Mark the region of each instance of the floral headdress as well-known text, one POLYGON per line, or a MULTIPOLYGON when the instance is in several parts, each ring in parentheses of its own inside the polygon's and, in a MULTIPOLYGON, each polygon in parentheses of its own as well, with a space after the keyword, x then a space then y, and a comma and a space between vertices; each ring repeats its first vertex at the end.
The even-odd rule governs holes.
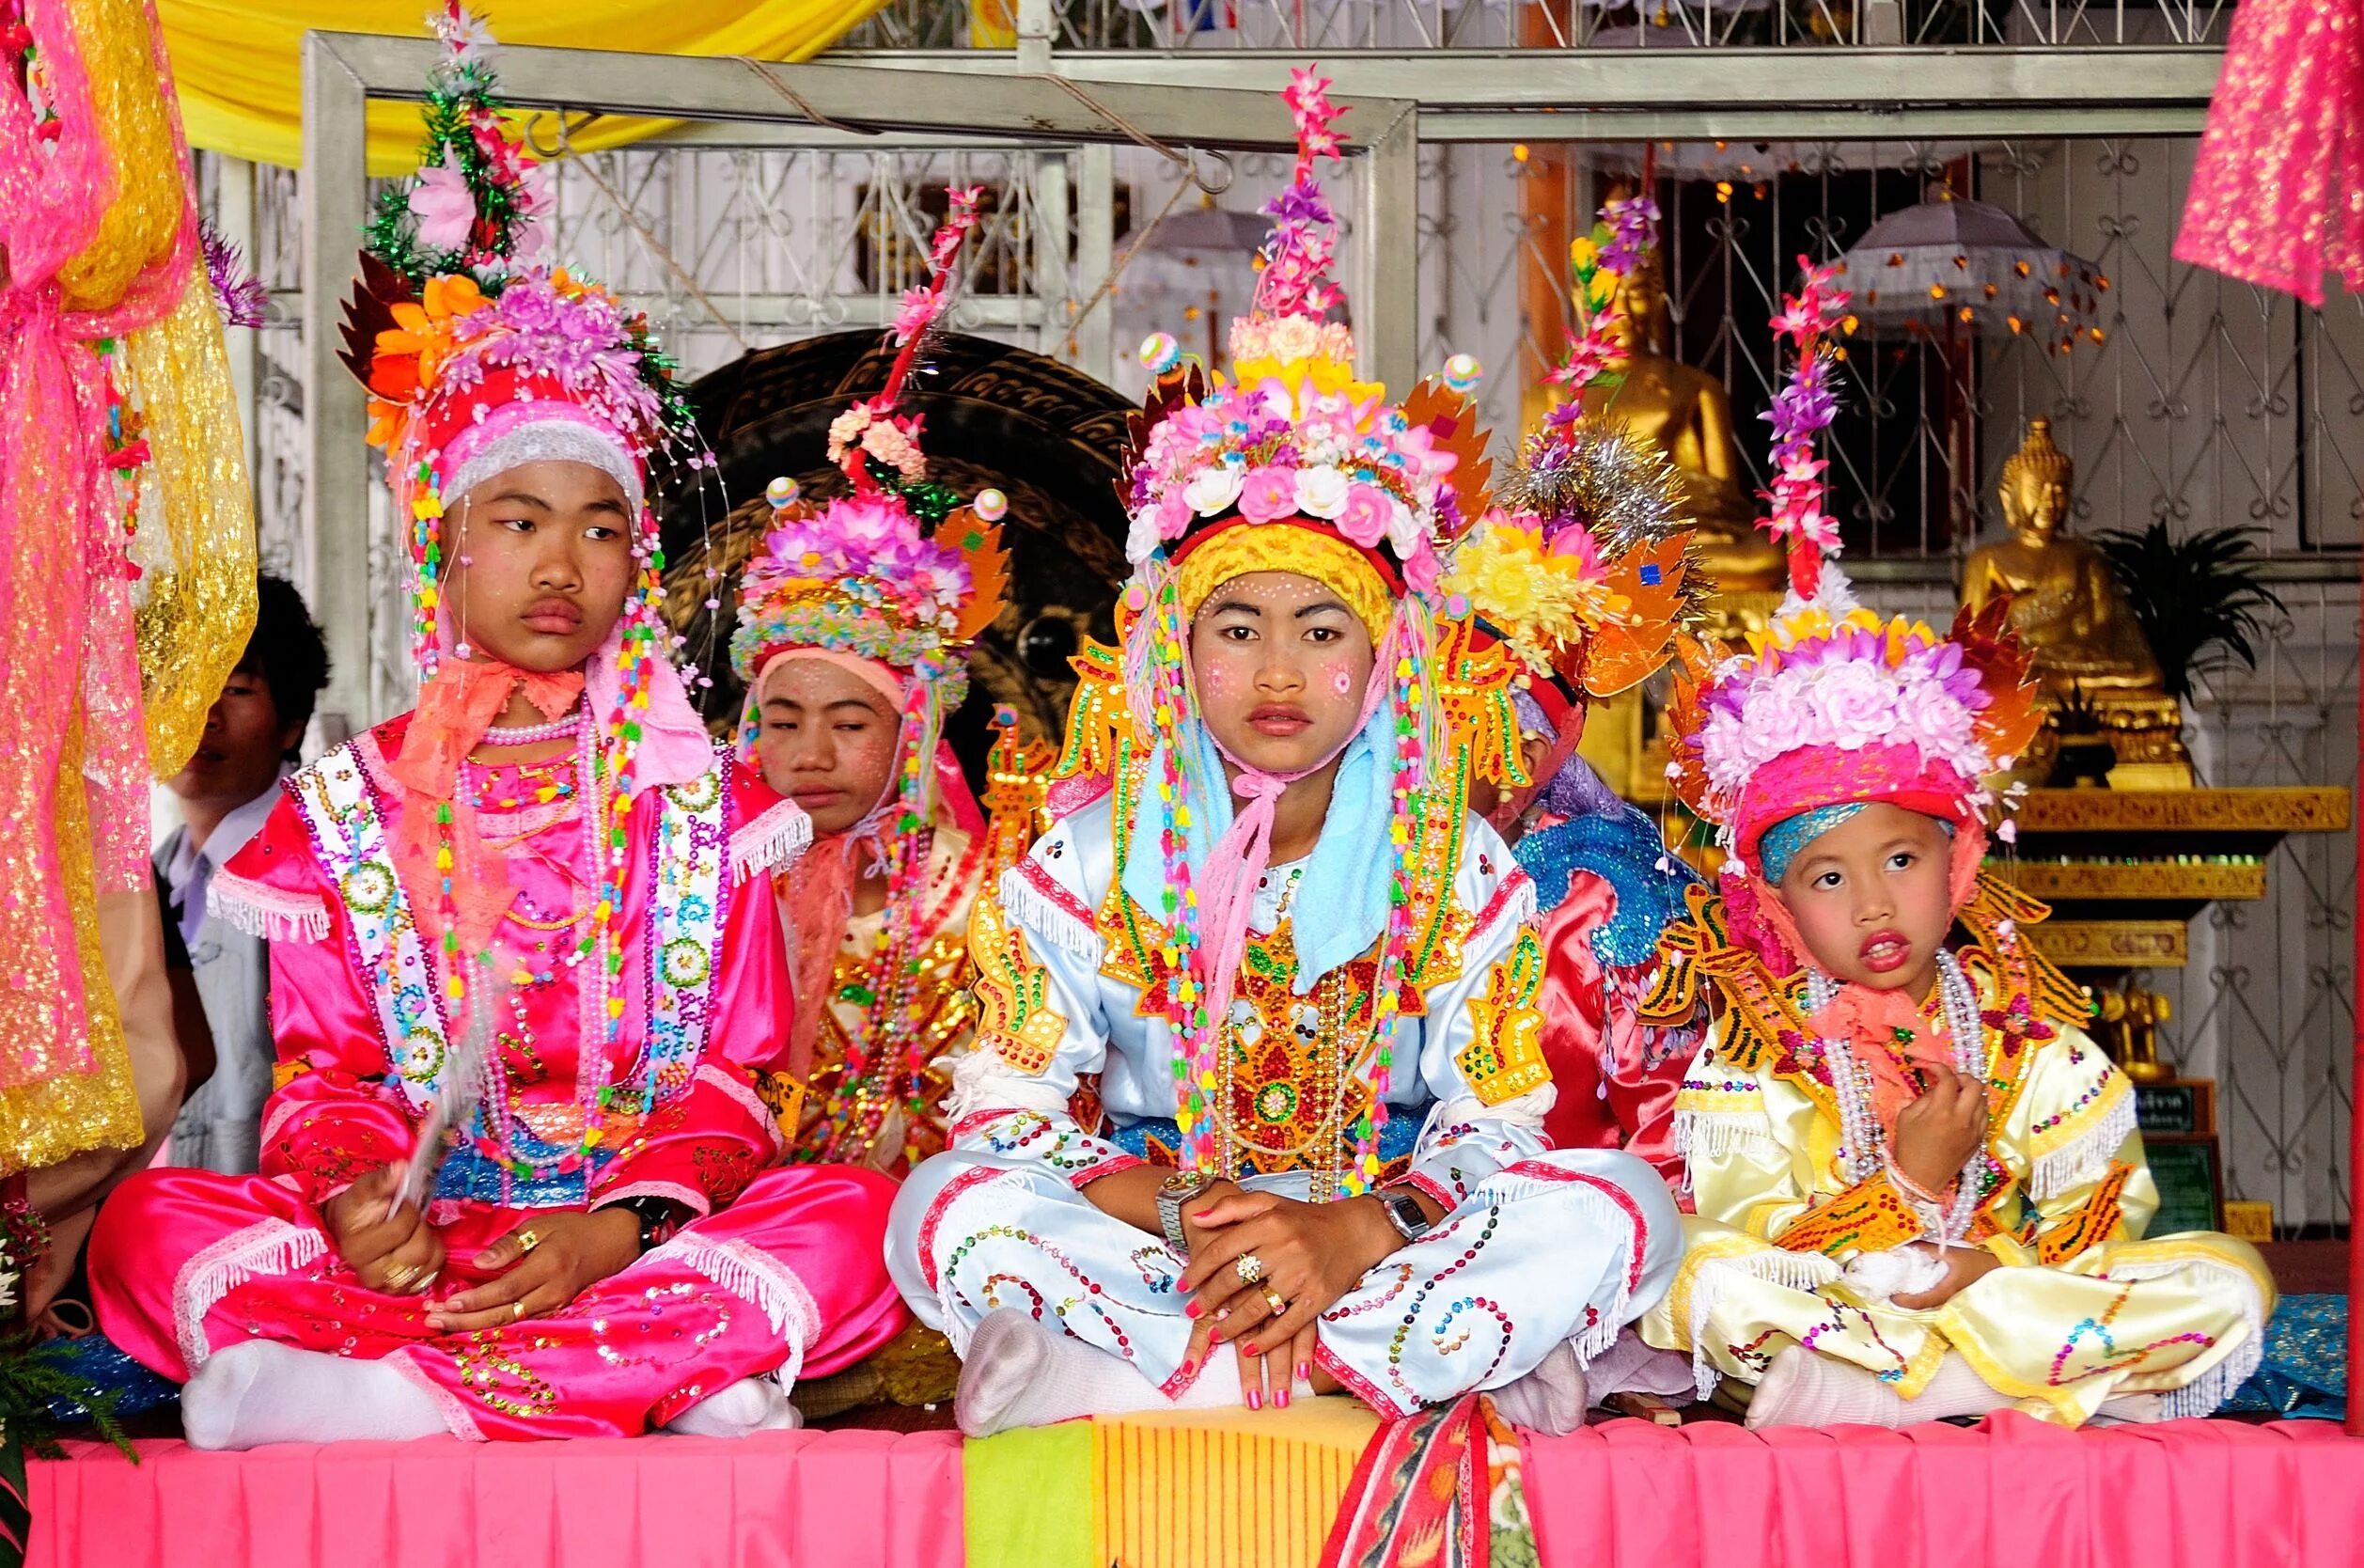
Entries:
MULTIPOLYGON (((460 927, 501 902, 482 896, 504 876, 498 858, 484 849, 448 778, 476 738, 438 728, 471 673, 462 628, 442 603, 446 503, 482 481, 527 462, 577 461, 608 474, 629 500, 637 572, 616 629, 584 671, 584 712, 598 726, 594 780, 602 856, 602 891, 578 952, 612 982, 623 964, 612 914, 622 907, 627 812, 639 787, 688 782, 712 767, 712 750, 684 694, 659 607, 664 555, 648 495, 651 474, 692 480, 713 468, 670 361, 659 351, 644 319, 589 280, 539 263, 544 178, 502 118, 487 28, 454 0, 431 23, 446 52, 429 77, 422 172, 383 193, 368 227, 359 280, 346 305, 341 359, 370 391, 370 442, 386 452, 388 480, 413 564, 414 656, 428 684, 396 773, 426 797, 407 815, 395 855, 406 882, 443 891, 419 916, 439 933, 455 1019, 467 991, 460 927)), ((591 1117, 576 1164, 603 1136, 591 1117)), ((621 1026, 619 1006, 604 1021, 611 1045, 621 1026)))
MULTIPOLYGON (((1584 414, 1576 398, 1623 353, 1606 329, 1606 300, 1649 252, 1655 208, 1645 198, 1609 202, 1603 218, 1607 239, 1586 256, 1578 301, 1588 310, 1584 333, 1571 333, 1570 359, 1549 378, 1570 393, 1523 442, 1519 462, 1497 493, 1503 509, 1489 513, 1455 545, 1443 588, 1467 606, 1466 629, 1452 644, 1473 656, 1491 645, 1504 648, 1516 667, 1513 682, 1573 751, 1570 717, 1588 700, 1614 696, 1646 679, 1669 658, 1677 635, 1699 620, 1699 595, 1677 469, 1662 450, 1609 416, 1584 414)), ((1474 735, 1473 771, 1508 786, 1528 784, 1514 728, 1496 725, 1474 735)))
MULTIPOLYGON (((1337 223, 1316 178, 1320 161, 1340 162, 1327 80, 1300 68, 1283 96, 1297 119, 1298 153, 1292 184, 1264 209, 1274 221, 1250 311, 1231 326, 1232 378, 1207 381, 1163 332, 1145 343, 1141 356, 1157 380, 1131 428, 1127 556, 1135 572, 1119 604, 1124 716, 1088 668, 1070 730, 1114 729, 1154 742, 1159 773, 1147 789, 1163 827, 1131 841, 1164 858, 1159 902, 1180 956, 1157 1005, 1174 1028, 1182 1060, 1176 1115, 1187 1161, 1213 1169, 1217 1142, 1209 1094, 1275 799, 1288 780, 1245 769, 1233 789, 1249 801, 1193 873, 1191 803, 1226 791, 1219 770, 1211 778, 1185 654, 1191 617, 1220 584, 1253 571, 1284 571, 1311 577, 1335 590, 1369 630, 1377 653, 1365 729, 1384 729, 1392 754, 1389 907, 1368 1017, 1370 1044, 1357 1071, 1385 1073, 1411 943, 1410 854, 1440 734, 1431 599, 1442 572, 1438 548, 1487 510, 1485 440, 1465 393, 1477 373, 1465 360, 1393 405, 1382 385, 1355 379, 1351 329, 1327 316, 1344 296, 1330 274, 1337 223)), ((1375 1178, 1384 1097, 1357 1125, 1350 1190, 1375 1178)), ((1071 735, 1069 759, 1106 757, 1101 742, 1071 735)))
MULTIPOLYGON (((999 525, 1009 507, 1000 491, 986 489, 966 504, 927 478, 920 415, 900 410, 901 393, 948 304, 955 259, 978 220, 978 189, 953 189, 947 219, 931 241, 929 279, 908 291, 891 334, 898 352, 881 393, 855 403, 831 424, 828 455, 848 478, 851 492, 816 506, 782 478, 769 487, 775 524, 743 578, 731 657, 748 690, 739 738, 743 755, 752 755, 759 732, 762 677, 775 660, 803 651, 861 661, 892 677, 901 709, 894 787, 833 854, 814 854, 803 874, 830 884, 797 888, 794 902, 800 996, 817 997, 843 935, 854 843, 871 844, 887 875, 889 917, 874 963, 868 1027, 850 1033, 849 1058, 820 1117, 830 1140, 821 1158, 862 1158, 898 1105, 906 1126, 923 1123, 928 1039, 909 1027, 909 989, 934 826, 941 810, 969 832, 984 824, 942 734, 943 720, 967 695, 966 647, 999 615, 1007 575, 999 525)), ((802 1007, 794 1028, 808 1041, 819 1023, 818 1003, 802 1007)))
POLYGON ((1766 416, 1776 430, 1776 476, 1760 525, 1789 546, 1791 591, 1769 632, 1750 636, 1749 652, 1692 672, 1678 691, 1670 777, 1687 805, 1718 826, 1721 840, 1746 874, 1759 874, 1761 839, 1778 822, 1822 808, 1887 801, 1956 824, 1958 861, 1984 842, 1983 823, 1996 803, 1980 779, 2008 766, 2042 723, 2028 684, 2028 659, 2006 629, 2000 602, 1975 616, 1964 611, 1946 635, 1903 618, 1886 622, 1856 604, 1837 558, 1840 543, 1814 445, 1836 407, 1828 383, 1841 353, 1834 339, 1845 321, 1849 295, 1830 287, 1830 269, 1805 265, 1805 284, 1772 324, 1796 350, 1795 366, 1766 416))
POLYGON ((881 394, 856 402, 832 423, 828 456, 846 475, 852 491, 818 506, 799 497, 792 480, 776 479, 769 491, 775 525, 744 572, 731 652, 734 667, 750 687, 742 740, 751 740, 756 716, 755 687, 766 664, 794 649, 827 648, 893 666, 936 693, 945 711, 958 706, 966 692, 965 648, 999 614, 1006 576, 998 529, 1009 505, 999 491, 986 490, 966 505, 927 478, 920 415, 898 409, 908 375, 947 303, 952 265, 964 238, 977 226, 978 189, 951 191, 948 215, 931 244, 931 278, 909 291, 892 333, 899 353, 881 394))
POLYGON ((547 180, 502 117, 486 25, 454 0, 433 21, 448 53, 430 75, 421 173, 381 193, 362 256, 362 275, 346 306, 341 359, 370 391, 370 444, 383 447, 414 571, 415 659, 431 675, 441 659, 438 618, 445 502, 501 470, 530 460, 569 459, 596 465, 617 479, 637 515, 634 548, 643 570, 626 614, 626 648, 635 667, 657 657, 664 624, 657 612, 657 580, 664 564, 657 525, 645 502, 652 464, 693 470, 712 467, 672 361, 659 350, 643 315, 628 311, 610 292, 563 268, 538 267, 547 180))

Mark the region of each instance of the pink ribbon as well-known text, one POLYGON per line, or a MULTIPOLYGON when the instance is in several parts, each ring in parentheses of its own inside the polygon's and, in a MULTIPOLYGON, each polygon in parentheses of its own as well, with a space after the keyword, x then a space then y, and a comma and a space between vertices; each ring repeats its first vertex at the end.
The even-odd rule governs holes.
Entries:
POLYGON ((1332 759, 1326 758, 1310 768, 1287 775, 1268 774, 1243 766, 1229 787, 1245 804, 1215 843, 1197 885, 1201 925, 1202 951, 1210 965, 1204 974, 1209 1019, 1218 1029, 1229 1013, 1257 888, 1267 869, 1272 828, 1278 800, 1290 784, 1318 771, 1332 759))
POLYGON ((1401 657, 1409 634, 1404 616, 1399 612, 1373 660, 1355 725, 1339 746, 1307 769, 1286 774, 1271 774, 1247 766, 1214 739, 1215 749, 1239 771, 1228 785, 1232 795, 1244 803, 1214 845, 1193 884, 1199 912, 1201 973, 1211 1025, 1219 1029, 1228 1014, 1244 952, 1255 895, 1268 865, 1272 829, 1277 803, 1289 785, 1318 772, 1337 758, 1369 723, 1389 685, 1389 674, 1401 657))

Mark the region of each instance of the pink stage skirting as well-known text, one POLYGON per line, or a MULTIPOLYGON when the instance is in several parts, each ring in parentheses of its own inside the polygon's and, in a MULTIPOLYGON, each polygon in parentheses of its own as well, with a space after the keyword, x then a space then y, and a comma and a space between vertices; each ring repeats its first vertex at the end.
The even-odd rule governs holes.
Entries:
POLYGON ((962 1567, 961 1444, 957 1433, 853 1432, 769 1434, 736 1441, 679 1436, 471 1444, 453 1439, 264 1448, 243 1454, 197 1452, 180 1441, 140 1442, 136 1467, 104 1446, 73 1443, 70 1462, 31 1465, 28 1477, 35 1524, 27 1568, 683 1568, 962 1567))
POLYGON ((1968 1430, 1938 1422, 1898 1432, 1864 1428, 1748 1430, 1707 1421, 1671 1430, 1624 1420, 1529 1445, 1524 1476, 1545 1568, 1667 1568, 1681 1563, 1739 1568, 2349 1568, 2364 1559, 2364 1445, 2325 1421, 2260 1425, 2196 1420, 2069 1433, 2012 1413, 1968 1430))
MULTIPOLYGON (((1529 1445, 1525 1478, 1547 1568, 2331 1568, 2364 1560, 2364 1447, 2325 1423, 2195 1422, 2069 1434, 2012 1415, 1972 1430, 1933 1424, 1900 1434, 1859 1429, 1756 1433, 1713 1421, 1669 1430, 1626 1420, 1529 1445)), ((32 1568, 703 1568, 707 1565, 961 1568, 962 1457, 956 1434, 775 1434, 737 1442, 679 1437, 471 1445, 446 1439, 201 1454, 178 1442, 143 1442, 136 1468, 102 1446, 76 1444, 70 1462, 31 1466, 32 1568)))

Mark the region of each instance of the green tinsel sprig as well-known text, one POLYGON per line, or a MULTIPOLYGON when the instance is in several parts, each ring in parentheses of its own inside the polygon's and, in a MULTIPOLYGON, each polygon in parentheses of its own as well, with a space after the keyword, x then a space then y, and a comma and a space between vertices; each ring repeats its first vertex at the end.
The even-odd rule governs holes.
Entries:
POLYGON ((431 277, 473 269, 488 292, 497 292, 502 268, 482 264, 510 256, 523 220, 516 184, 503 177, 478 143, 477 126, 506 106, 498 100, 496 74, 478 62, 446 63, 431 81, 430 96, 421 109, 427 131, 419 150, 421 168, 455 165, 464 177, 477 214, 467 247, 437 251, 425 249, 417 242, 417 222, 408 204, 419 182, 415 175, 381 193, 365 232, 368 250, 415 289, 431 277))

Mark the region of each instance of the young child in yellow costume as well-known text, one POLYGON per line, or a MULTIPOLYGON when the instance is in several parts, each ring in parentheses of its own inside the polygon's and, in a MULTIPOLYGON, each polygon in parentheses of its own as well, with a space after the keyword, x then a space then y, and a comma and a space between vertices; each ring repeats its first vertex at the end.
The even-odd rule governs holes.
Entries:
POLYGON ((1676 700, 1675 786, 1718 833, 1728 855, 1721 897, 1695 888, 1690 918, 1667 933, 1657 1008, 1686 1008, 1707 986, 1721 1014, 1677 1102, 1697 1210, 1676 1284, 1641 1324, 1651 1343, 1692 1353, 1703 1397, 1723 1378, 1754 1387, 1749 1425, 1856 1423, 1891 1426, 2011 1406, 2060 1424, 2206 1414, 2255 1368, 2274 1287, 2254 1249, 2216 1233, 2143 1237, 2158 1200, 2136 1126, 2132 1086, 2081 1030, 2089 1002, 2025 937, 2043 907, 1980 875, 1990 799, 1979 779, 2002 768, 2035 730, 2025 657, 2004 632, 2000 609, 1958 619, 1949 636, 1856 608, 1837 565, 1811 440, 1829 416, 1827 334, 1846 306, 1817 272, 1776 324, 1800 344, 1799 369, 1777 401, 1773 532, 1790 543, 1792 592, 1774 628, 1751 651, 1685 682, 1676 700))

